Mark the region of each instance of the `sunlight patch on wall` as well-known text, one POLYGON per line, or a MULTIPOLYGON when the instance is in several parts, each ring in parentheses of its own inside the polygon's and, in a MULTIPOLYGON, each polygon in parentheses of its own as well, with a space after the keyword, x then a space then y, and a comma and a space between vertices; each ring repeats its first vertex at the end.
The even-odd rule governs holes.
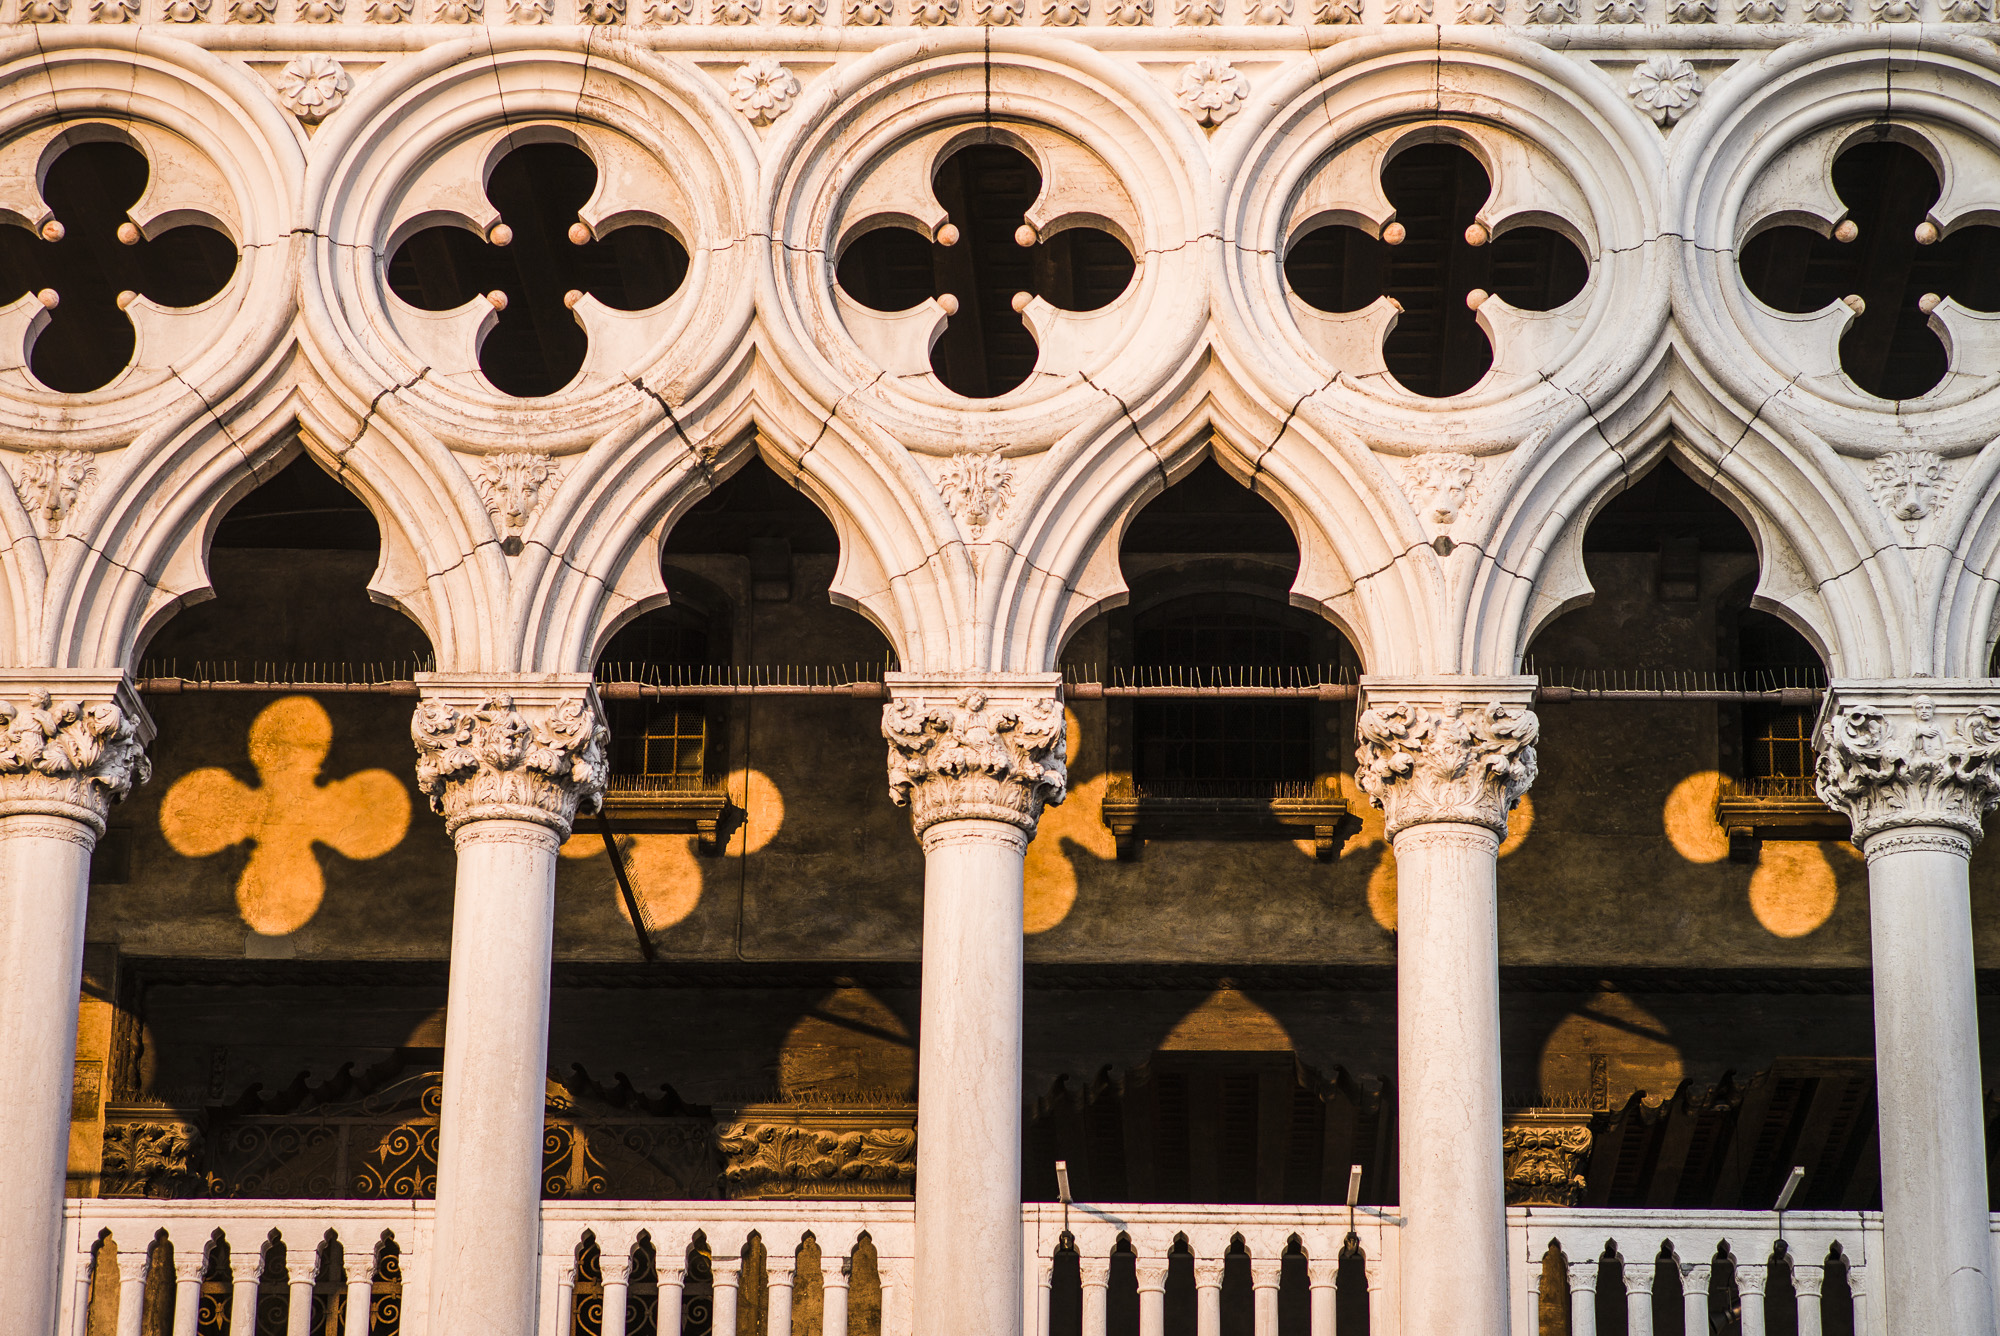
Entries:
POLYGON ((1591 1000, 1558 1022, 1544 1044, 1537 1068, 1542 1097, 1575 1098, 1583 1107, 1618 1108, 1637 1090, 1643 1090, 1652 1102, 1669 1097, 1685 1077, 1683 1058, 1666 1025, 1627 995, 1613 991, 1593 995, 1591 1000))
MULTIPOLYGON (((1101 807, 1109 782, 1109 774, 1101 773, 1074 786, 1063 805, 1044 809, 1035 837, 1028 847, 1024 871, 1024 932, 1030 935, 1048 931, 1064 921, 1074 906, 1079 891, 1079 861, 1087 856, 1104 863, 1116 860, 1116 840, 1101 818, 1101 807)), ((1073 769, 1077 762, 1081 729, 1074 711, 1066 710, 1066 759, 1073 769)))
MULTIPOLYGON (((1371 802, 1349 775, 1340 776, 1341 790, 1349 805, 1349 811, 1362 817, 1362 830, 1347 844, 1344 854, 1374 849, 1379 851, 1376 862, 1370 873, 1366 895, 1371 915, 1380 928, 1395 932, 1398 924, 1397 869, 1393 848, 1383 839, 1384 813, 1371 802)), ((1498 847, 1497 856, 1504 858, 1520 848, 1531 832, 1536 817, 1531 794, 1524 794, 1508 817, 1508 834, 1498 847)))
MULTIPOLYGON (((691 914, 699 902, 702 888, 701 867, 694 850, 696 836, 648 833, 617 836, 631 887, 651 930, 657 931, 678 924, 691 914)), ((559 848, 563 858, 574 860, 598 859, 596 866, 621 918, 630 923, 631 916, 610 869, 602 836, 592 820, 584 819, 585 828, 575 833, 559 848)))
MULTIPOLYGON (((1750 909, 1761 926, 1778 938, 1806 936, 1826 924, 1838 906, 1837 874, 1822 843, 1763 840, 1747 890, 1750 909)), ((1729 855, 1728 837, 1714 815, 1721 777, 1715 770, 1694 773, 1676 784, 1663 805, 1663 824, 1667 838, 1683 859, 1700 864, 1718 863, 1729 855)), ((1858 858, 1850 843, 1834 846, 1858 858)))
POLYGON ((1295 1046, 1286 1028, 1272 1013, 1234 987, 1218 988, 1176 1023, 1159 1046, 1159 1050, 1232 1051, 1291 1051, 1295 1046))
POLYGON ((786 1099, 834 1095, 907 1096, 916 1086, 915 1044, 900 1016, 864 988, 842 988, 829 994, 790 1028, 779 1052, 778 1084, 786 1099))
POLYGON ((255 786, 246 786, 227 769, 213 766, 189 773, 171 787, 160 805, 161 832, 171 847, 185 858, 209 857, 248 840, 254 848, 236 887, 236 896, 242 920, 259 935, 282 936, 311 921, 323 900, 326 881, 312 846, 321 843, 352 860, 382 857, 402 842, 410 821, 411 803, 401 779, 385 769, 372 769, 323 784, 318 775, 331 749, 334 725, 322 706, 310 696, 289 696, 268 705, 249 726, 247 753, 259 779, 255 786))

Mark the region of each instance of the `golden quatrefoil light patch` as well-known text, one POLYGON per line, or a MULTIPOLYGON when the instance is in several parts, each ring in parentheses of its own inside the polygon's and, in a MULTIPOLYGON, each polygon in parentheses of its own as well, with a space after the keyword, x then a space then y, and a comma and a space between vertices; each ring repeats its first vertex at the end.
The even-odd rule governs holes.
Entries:
POLYGON ((350 859, 363 860, 384 856, 402 840, 410 822, 410 799, 404 785, 390 771, 372 768, 332 782, 320 781, 320 771, 331 749, 333 725, 323 706, 308 696, 283 697, 260 712, 249 729, 248 754, 260 782, 247 787, 226 768, 212 767, 191 772, 173 785, 161 804, 162 833, 177 853, 190 858, 209 857, 248 840, 254 849, 235 889, 241 917, 254 932, 271 936, 290 934, 312 919, 324 897, 325 879, 313 846, 321 843, 350 859))

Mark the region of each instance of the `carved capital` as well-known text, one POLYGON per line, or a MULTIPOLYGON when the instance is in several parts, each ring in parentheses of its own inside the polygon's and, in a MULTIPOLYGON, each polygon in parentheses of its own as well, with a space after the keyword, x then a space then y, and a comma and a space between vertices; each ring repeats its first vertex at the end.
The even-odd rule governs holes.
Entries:
POLYGON ((596 810, 606 784, 608 731, 588 677, 580 674, 525 676, 418 674, 423 699, 414 714, 411 731, 418 753, 417 784, 454 835, 467 823, 497 819, 534 822, 550 829, 558 840, 568 837, 577 810, 596 810))
POLYGON ((1193 1271, 1197 1289, 1219 1289, 1222 1284, 1226 1262, 1220 1258, 1196 1258, 1193 1263, 1193 1271))
POLYGON ((1597 1287, 1600 1264, 1597 1259, 1593 1258, 1583 1261, 1575 1261, 1568 1263, 1569 1288, 1574 1292, 1594 1293, 1597 1287))
POLYGON ((1825 1266, 1817 1264, 1793 1263, 1792 1275, 1795 1292, 1801 1297, 1818 1298, 1822 1296, 1825 1277, 1825 1266))
POLYGON ((1503 1130, 1504 1175, 1507 1205, 1574 1206, 1579 1202, 1587 1183, 1583 1172, 1593 1146, 1588 1112, 1546 1111, 1523 1114, 1503 1130))
POLYGON ((1079 1259, 1080 1284, 1086 1289, 1094 1288, 1103 1289, 1108 1287, 1110 1274, 1110 1262, 1107 1258, 1083 1257, 1079 1259))
POLYGON ((920 837, 940 822, 969 819, 1003 822, 1020 829, 1024 841, 1032 836, 1043 805, 1061 803, 1066 789, 1064 713, 1057 674, 962 677, 890 674, 887 683, 891 697, 884 709, 883 731, 888 743, 889 785, 892 801, 911 808, 913 826, 920 837))
POLYGON ((1169 1273, 1169 1264, 1166 1260, 1144 1259, 1136 1263, 1135 1270, 1137 1288, 1140 1293, 1164 1293, 1169 1273))
POLYGON ((101 836, 110 807, 151 776, 151 765, 143 749, 154 733, 152 722, 122 673, 70 673, 28 669, 0 670, 0 816, 35 815, 63 817, 87 826, 101 836))
POLYGON ((1407 678, 1363 677, 1363 705, 1357 720, 1357 783, 1384 813, 1386 836, 1392 840, 1402 830, 1419 824, 1443 822, 1484 826, 1504 838, 1508 813, 1530 786, 1537 773, 1538 722, 1532 710, 1533 678, 1407 678))
POLYGON ((1823 707, 1815 737, 1819 752, 1815 786, 1822 801, 1850 816, 1854 842, 1873 855, 1909 846, 1913 836, 1921 845, 1968 854, 1982 832, 1982 818, 2000 799, 2000 691, 1984 682, 1914 679, 1893 681, 1833 683, 1823 707), (1904 827, 1931 827, 1931 831, 1876 839, 1904 827))

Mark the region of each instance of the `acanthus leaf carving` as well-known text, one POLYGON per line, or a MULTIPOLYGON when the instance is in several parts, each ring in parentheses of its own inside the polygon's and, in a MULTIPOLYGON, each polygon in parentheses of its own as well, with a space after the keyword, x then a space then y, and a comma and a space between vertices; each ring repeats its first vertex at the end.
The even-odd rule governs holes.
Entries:
POLYGON ((29 690, 25 709, 0 699, 0 814, 37 813, 66 816, 90 825, 101 835, 107 810, 152 776, 136 718, 112 701, 55 700, 45 688, 29 690))
POLYGON ((47 538, 61 537, 68 523, 82 507, 96 483, 98 474, 94 458, 89 452, 75 449, 48 449, 31 452, 23 459, 16 477, 16 491, 25 509, 35 518, 47 538))
POLYGON ((1537 770, 1538 721, 1530 709, 1494 702, 1478 705, 1447 698, 1438 709, 1402 701, 1368 706, 1358 718, 1357 783, 1384 815, 1387 838, 1417 824, 1445 822, 1484 826, 1504 837, 1507 814, 1533 783, 1537 770))
POLYGON ((1872 854, 1879 849, 1871 838, 1904 827, 1941 827, 1952 834, 1947 841, 1967 852, 1981 836, 1983 818, 2000 800, 2000 696, 1969 700, 1970 691, 1952 691, 1941 683, 1937 694, 1950 692, 1963 712, 1949 731, 1937 721, 1938 699, 1929 692, 1916 692, 1899 700, 1890 694, 1836 691, 1819 730, 1815 788, 1822 801, 1850 816, 1854 842, 1872 854))
POLYGON ((537 720, 526 717, 509 694, 492 694, 473 709, 462 710, 441 699, 427 699, 415 710, 410 733, 419 753, 416 782, 452 833, 467 822, 494 818, 532 821, 549 827, 566 839, 578 809, 595 810, 609 774, 604 748, 610 737, 594 706, 582 693, 560 697, 537 720))
POLYGON ((715 1142, 724 1159, 723 1179, 732 1198, 785 1197, 826 1193, 830 1188, 839 1195, 907 1195, 915 1181, 916 1131, 908 1127, 833 1129, 783 1123, 737 1122, 717 1130, 715 1142))
POLYGON ((1559 1114, 1545 1114, 1523 1123, 1506 1127, 1502 1133, 1507 1205, 1575 1206, 1580 1201, 1587 1184, 1584 1170, 1594 1142, 1587 1114, 1580 1120, 1559 1114))
POLYGON ((889 744, 889 785, 892 802, 911 808, 913 825, 921 837, 939 821, 978 819, 1012 824, 1031 837, 1043 806, 1061 803, 1066 791, 1064 710, 1053 694, 998 700, 975 686, 961 691, 949 701, 916 696, 893 700, 884 707, 883 732, 889 744))

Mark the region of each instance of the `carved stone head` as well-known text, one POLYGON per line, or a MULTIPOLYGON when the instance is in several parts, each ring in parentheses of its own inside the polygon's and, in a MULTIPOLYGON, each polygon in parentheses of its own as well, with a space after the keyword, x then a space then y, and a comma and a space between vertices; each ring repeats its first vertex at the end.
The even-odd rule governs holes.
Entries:
POLYGON ((1478 491, 1478 465, 1470 456, 1456 453, 1437 453, 1415 456, 1406 463, 1404 473, 1406 487, 1419 516, 1427 522, 1448 527, 1475 504, 1478 491))
POLYGON ((1942 459, 1932 451, 1892 451, 1880 457, 1869 470, 1868 483, 1870 491, 1892 516, 1907 525, 1912 525, 1925 518, 1948 498, 1950 481, 1942 459))

